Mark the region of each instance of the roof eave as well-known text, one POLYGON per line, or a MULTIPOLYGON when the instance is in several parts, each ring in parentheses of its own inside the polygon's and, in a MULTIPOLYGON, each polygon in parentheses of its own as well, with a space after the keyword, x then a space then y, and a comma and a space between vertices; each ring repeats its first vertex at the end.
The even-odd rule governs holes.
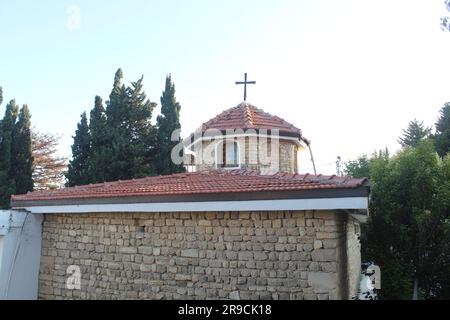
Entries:
POLYGON ((52 207, 61 206, 105 205, 155 204, 162 203, 170 204, 183 203, 199 203, 222 202, 241 202, 264 201, 293 200, 337 199, 352 198, 368 198, 370 190, 368 186, 364 184, 358 187, 350 188, 317 189, 301 190, 289 190, 250 192, 201 193, 161 195, 124 196, 79 198, 61 199, 25 200, 11 199, 11 207, 14 209, 27 209, 46 206, 52 207))

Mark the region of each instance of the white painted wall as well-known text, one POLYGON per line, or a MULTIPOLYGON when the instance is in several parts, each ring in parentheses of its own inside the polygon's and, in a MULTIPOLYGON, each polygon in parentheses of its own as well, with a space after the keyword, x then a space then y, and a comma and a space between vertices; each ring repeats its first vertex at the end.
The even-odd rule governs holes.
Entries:
POLYGON ((18 210, 0 210, 0 238, 2 238, 0 245, 1 248, 0 253, 0 300, 9 299, 37 299, 38 289, 38 279, 41 249, 42 215, 18 210))
POLYGON ((0 235, 0 275, 1 273, 2 258, 3 252, 4 236, 2 235, 0 235))

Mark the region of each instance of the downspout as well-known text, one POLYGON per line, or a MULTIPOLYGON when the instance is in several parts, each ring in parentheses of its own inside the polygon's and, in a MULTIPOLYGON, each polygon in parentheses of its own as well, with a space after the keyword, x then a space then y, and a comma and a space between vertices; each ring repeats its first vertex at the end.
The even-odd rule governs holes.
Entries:
POLYGON ((317 173, 314 159, 311 147, 311 142, 305 138, 301 138, 301 139, 307 146, 309 150, 310 154, 310 159, 312 163, 315 176, 316 174, 317 176, 317 173))

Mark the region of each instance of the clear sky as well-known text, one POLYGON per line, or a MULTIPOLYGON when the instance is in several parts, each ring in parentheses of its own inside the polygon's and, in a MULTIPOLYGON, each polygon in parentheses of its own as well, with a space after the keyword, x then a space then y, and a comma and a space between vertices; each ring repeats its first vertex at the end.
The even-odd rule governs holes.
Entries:
MULTIPOLYGON (((166 74, 171 73, 176 86, 177 97, 182 106, 181 123, 185 135, 223 110, 242 102, 243 88, 234 84, 246 71, 257 84, 249 87, 247 101, 298 126, 311 141, 319 173, 333 173, 338 154, 345 160, 386 147, 393 151, 398 150, 397 138, 410 120, 417 118, 432 126, 443 103, 450 100, 450 34, 439 29, 440 17, 446 13, 443 0, 278 0, 226 0, 218 1, 182 0, 146 1, 130 0, 62 1, 0 0, 0 84, 3 88, 5 101, 0 108, 2 114, 7 101, 15 97, 19 104, 29 103, 32 114, 32 122, 39 130, 62 135, 61 153, 69 156, 72 139, 80 114, 92 108, 95 95, 101 95, 106 101, 112 87, 114 72, 121 66, 126 82, 135 81, 143 74, 146 93, 152 101, 159 102, 166 74)), ((303 171, 312 171, 307 154, 301 166, 303 171)))

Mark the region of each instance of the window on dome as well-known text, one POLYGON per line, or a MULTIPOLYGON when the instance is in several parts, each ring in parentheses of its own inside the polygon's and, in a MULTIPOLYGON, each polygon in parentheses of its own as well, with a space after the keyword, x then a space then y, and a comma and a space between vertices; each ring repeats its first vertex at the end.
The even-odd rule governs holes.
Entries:
POLYGON ((233 140, 226 140, 218 143, 216 147, 216 168, 240 168, 239 153, 239 145, 237 141, 233 140))

